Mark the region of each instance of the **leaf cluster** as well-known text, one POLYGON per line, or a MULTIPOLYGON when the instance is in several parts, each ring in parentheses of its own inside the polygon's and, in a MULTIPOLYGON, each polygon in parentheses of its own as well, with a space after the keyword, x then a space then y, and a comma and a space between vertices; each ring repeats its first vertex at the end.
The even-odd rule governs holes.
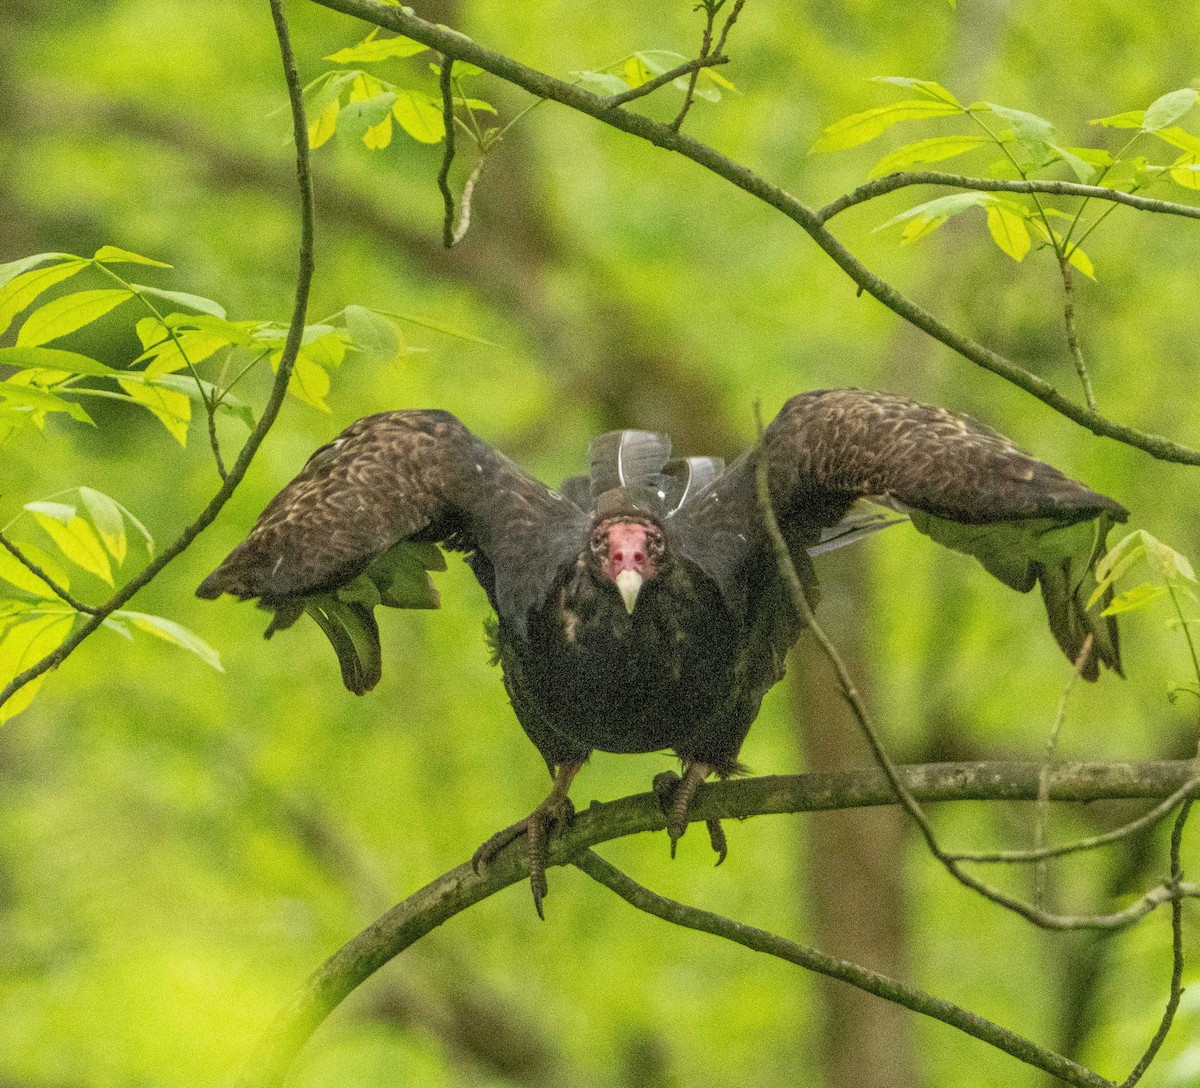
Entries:
MULTIPOLYGON (((965 105, 949 89, 933 81, 903 77, 877 77, 875 81, 908 89, 918 96, 852 114, 828 126, 809 150, 813 154, 851 149, 875 139, 902 122, 958 118, 975 130, 922 138, 902 145, 880 158, 868 174, 875 179, 985 149, 1001 153, 983 170, 986 177, 1027 181, 1066 174, 1081 184, 1105 185, 1134 194, 1164 179, 1190 191, 1200 188, 1200 137, 1175 124, 1194 108, 1199 93, 1190 86, 1162 95, 1147 108, 1091 121, 1093 125, 1137 130, 1117 151, 1085 146, 1063 146, 1052 122, 1036 114, 983 100, 965 105), (1152 164, 1145 155, 1131 153, 1148 136, 1180 153, 1167 164, 1152 164)), ((1113 209, 1111 205, 1091 221, 1085 219, 1086 198, 1070 210, 1052 206, 1044 196, 1019 197, 984 191, 968 191, 927 200, 894 216, 877 229, 902 225, 901 242, 906 245, 925 237, 949 220, 972 207, 984 210, 989 236, 1006 255, 1019 262, 1034 248, 1046 248, 1090 278, 1096 278, 1093 262, 1079 246, 1113 209)))

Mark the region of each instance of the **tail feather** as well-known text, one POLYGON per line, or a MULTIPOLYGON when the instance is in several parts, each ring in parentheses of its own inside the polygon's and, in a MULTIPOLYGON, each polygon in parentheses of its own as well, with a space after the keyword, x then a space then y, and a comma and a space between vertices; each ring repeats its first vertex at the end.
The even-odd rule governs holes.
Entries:
POLYGON ((371 607, 355 601, 345 601, 332 594, 308 598, 304 603, 304 609, 319 625, 333 647, 340 665, 344 684, 354 694, 363 695, 377 684, 381 676, 381 647, 378 627, 371 607))

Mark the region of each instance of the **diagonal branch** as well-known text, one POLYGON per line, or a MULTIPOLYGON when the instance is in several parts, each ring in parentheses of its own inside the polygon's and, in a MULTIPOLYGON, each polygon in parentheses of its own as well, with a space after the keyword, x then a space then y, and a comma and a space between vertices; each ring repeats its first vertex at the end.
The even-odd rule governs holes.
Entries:
POLYGON ((301 90, 281 0, 270 0, 291 105, 296 153, 296 170, 300 193, 301 234, 293 314, 278 369, 263 413, 216 494, 192 523, 137 576, 89 614, 87 619, 53 651, 13 678, 0 692, 0 705, 34 679, 60 664, 113 613, 126 603, 186 549, 199 534, 213 522, 244 477, 256 453, 279 414, 302 339, 309 290, 313 273, 314 208, 309 163, 308 135, 301 90))
POLYGON ((608 99, 524 65, 496 51, 485 48, 459 32, 424 20, 398 6, 389 6, 374 0, 313 0, 324 6, 407 36, 445 55, 470 63, 540 98, 553 100, 695 162, 781 212, 800 226, 862 290, 915 326, 975 364, 1005 379, 1096 435, 1111 438, 1144 451, 1161 460, 1200 466, 1200 450, 1116 422, 1064 395, 1051 384, 1021 365, 954 330, 873 273, 825 227, 819 213, 787 192, 701 142, 637 113, 608 106, 608 99))
POLYGON ((17 545, 0 532, 0 545, 6 550, 31 573, 48 587, 53 594, 76 611, 88 615, 96 615, 100 610, 77 599, 49 575, 43 568, 27 557, 17 545))
POLYGON ((692 59, 664 72, 642 84, 629 90, 609 97, 606 102, 611 109, 650 94, 681 76, 696 72, 700 69, 728 63, 729 57, 717 54, 703 55, 692 59))
POLYGON ((905 187, 920 185, 935 185, 967 190, 1029 194, 1041 193, 1103 200, 1125 205, 1144 211, 1200 219, 1200 206, 1185 204, 1142 196, 1102 186, 1067 181, 1032 179, 1026 180, 980 178, 937 171, 896 172, 865 183, 816 211, 815 215, 822 224, 846 209, 905 187))
POLYGON ((638 909, 672 923, 723 938, 849 984, 921 1014, 939 1020, 1069 1084, 1087 1088, 1113 1088, 1113 1083, 1083 1066, 959 1006, 884 975, 748 925, 661 896, 640 885, 589 849, 573 861, 579 869, 638 909))
MULTIPOLYGON (((446 920, 499 891, 528 879, 528 855, 517 840, 477 874, 467 862, 439 877, 388 911, 335 953, 308 980, 276 1018, 245 1065, 238 1084, 242 1088, 267 1088, 282 1085, 291 1062, 324 1019, 358 986, 389 961, 446 920)), ((699 788, 688 816, 693 822, 896 804, 895 788, 880 770, 865 769, 838 773, 759 777, 706 784, 699 788)), ((974 800, 1037 801, 1042 764, 1030 763, 937 764, 897 768, 905 789, 921 803, 974 800)), ((1166 797, 1188 782, 1195 770, 1192 761, 1148 763, 1098 764, 1062 763, 1051 771, 1046 787, 1051 800, 1080 802, 1101 799, 1166 797)), ((565 835, 550 844, 548 863, 553 866, 568 864, 584 850, 619 837, 666 828, 662 808, 653 792, 595 804, 577 816, 565 835)), ((1200 885, 1181 884, 1175 896, 1161 896, 1126 921, 1132 923, 1162 902, 1181 896, 1200 897, 1200 885)))

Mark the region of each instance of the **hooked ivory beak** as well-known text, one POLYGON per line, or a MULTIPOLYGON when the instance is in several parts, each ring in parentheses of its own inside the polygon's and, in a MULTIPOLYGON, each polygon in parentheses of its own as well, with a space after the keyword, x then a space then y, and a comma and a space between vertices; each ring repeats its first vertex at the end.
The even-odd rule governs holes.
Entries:
POLYGON ((632 614, 641 587, 643 583, 643 576, 635 570, 629 569, 623 569, 615 576, 615 583, 621 595, 628 613, 632 614))

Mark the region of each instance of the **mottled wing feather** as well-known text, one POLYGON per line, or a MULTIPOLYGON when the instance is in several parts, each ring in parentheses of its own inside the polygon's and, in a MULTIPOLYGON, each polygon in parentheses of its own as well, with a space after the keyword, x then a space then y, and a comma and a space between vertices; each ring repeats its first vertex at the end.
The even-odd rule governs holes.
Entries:
POLYGON ((1120 521, 1128 515, 1121 505, 1022 452, 1013 442, 986 426, 952 412, 886 394, 853 389, 835 389, 803 394, 790 399, 763 435, 763 448, 768 459, 772 498, 781 517, 803 516, 804 506, 840 495, 855 498, 874 495, 889 496, 906 505, 957 522, 983 523, 1049 516, 1060 521, 1091 519, 1106 510, 1120 521))
POLYGON ((199 596, 211 598, 227 592, 244 599, 258 597, 267 605, 329 591, 354 579, 378 556, 404 539, 448 541, 453 548, 483 551, 489 562, 478 566, 495 582, 485 586, 498 608, 526 609, 546 591, 554 566, 587 529, 584 515, 470 432, 452 415, 442 410, 383 412, 357 421, 333 441, 315 452, 298 476, 270 502, 249 535, 199 587, 199 596))
POLYGON ((1095 679, 1100 661, 1120 671, 1115 621, 1086 606, 1094 583, 1092 572, 1109 526, 1128 517, 1123 506, 1022 452, 1010 440, 982 424, 942 409, 879 393, 848 389, 819 391, 791 398, 764 433, 760 455, 766 456, 773 503, 784 527, 805 533, 813 522, 826 526, 860 496, 882 496, 913 513, 914 524, 936 540, 978 558, 990 572, 1014 588, 1027 590, 1040 583, 1051 629, 1069 659, 1079 660, 1089 634, 1092 643, 1080 666, 1085 678, 1095 679))

